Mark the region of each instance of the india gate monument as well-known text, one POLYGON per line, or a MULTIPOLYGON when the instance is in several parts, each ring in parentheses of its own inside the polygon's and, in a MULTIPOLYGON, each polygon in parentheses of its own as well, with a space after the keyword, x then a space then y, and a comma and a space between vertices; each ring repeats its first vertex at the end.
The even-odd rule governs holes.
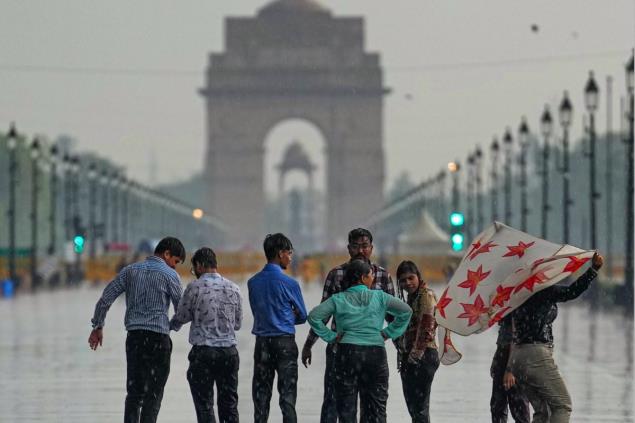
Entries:
POLYGON ((228 240, 231 246, 250 242, 257 246, 265 235, 264 141, 275 124, 290 119, 300 119, 314 125, 325 141, 325 222, 327 238, 343 240, 350 229, 362 225, 371 214, 383 205, 384 168, 383 131, 383 98, 388 91, 383 85, 379 54, 366 52, 364 48, 364 20, 360 17, 336 17, 326 8, 311 0, 276 0, 262 7, 255 17, 230 17, 225 19, 224 52, 211 54, 206 74, 206 86, 199 91, 206 101, 207 147, 204 178, 209 193, 207 209, 229 226, 228 240))

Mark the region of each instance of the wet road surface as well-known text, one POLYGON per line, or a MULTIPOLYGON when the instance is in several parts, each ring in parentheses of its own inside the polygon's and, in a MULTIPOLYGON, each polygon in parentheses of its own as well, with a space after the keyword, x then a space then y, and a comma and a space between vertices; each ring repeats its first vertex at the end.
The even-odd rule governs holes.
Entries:
MULTIPOLYGON (((0 301, 0 422, 83 422, 108 423, 122 421, 125 392, 125 331, 123 326, 124 306, 123 296, 110 308, 104 331, 104 346, 95 352, 88 348, 87 340, 90 330, 90 318, 102 288, 83 287, 78 289, 46 292, 0 301)), ((573 422, 633 422, 632 322, 617 314, 603 312, 592 319, 586 308, 579 303, 563 309, 555 325, 556 361, 567 382, 573 401, 573 422), (595 332, 596 342, 588 341, 595 332)), ((435 423, 488 422, 491 385, 489 369, 495 346, 496 331, 495 330, 466 338, 455 336, 454 343, 465 356, 458 364, 440 367, 432 387, 431 416, 435 423)), ((160 423, 196 422, 195 414, 186 378, 189 325, 171 336, 174 344, 171 368, 159 417, 160 423)), ((300 422, 318 422, 321 405, 325 344, 319 340, 313 350, 313 364, 307 370, 300 364, 297 409, 300 422)), ((246 302, 244 327, 239 333, 240 368, 239 377, 239 410, 242 421, 252 421, 251 384, 254 338, 250 333, 252 318, 246 302)), ((397 371, 394 346, 387 345, 390 370, 390 394, 388 402, 388 422, 409 422, 397 371)), ((321 285, 304 285, 305 300, 309 309, 320 301, 321 285)), ((270 421, 279 422, 281 417, 274 388, 270 421)), ((308 331, 307 324, 298 327, 297 341, 300 349, 308 331)), ((240 287, 246 297, 246 286, 243 282, 240 287)))

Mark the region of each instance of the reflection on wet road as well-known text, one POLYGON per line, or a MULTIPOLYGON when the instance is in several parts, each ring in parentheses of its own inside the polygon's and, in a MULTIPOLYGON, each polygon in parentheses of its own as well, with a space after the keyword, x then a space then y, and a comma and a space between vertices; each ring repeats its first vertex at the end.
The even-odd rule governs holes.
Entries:
MULTIPOLYGON (((110 423, 122 420, 125 393, 124 316, 123 296, 112 306, 106 322, 104 347, 96 352, 89 350, 87 343, 93 307, 101 291, 96 289, 83 288, 75 290, 42 293, 0 302, 0 422, 81 422, 110 423)), ((591 319, 586 308, 579 305, 562 309, 555 328, 556 360, 567 382, 573 401, 573 422, 633 422, 632 322, 616 314, 602 313, 591 319), (563 334, 564 320, 568 320, 569 334, 563 334), (595 333, 597 338, 592 344, 589 333, 595 333)), ((431 414, 434 422, 488 422, 491 385, 489 367, 495 348, 495 330, 467 338, 456 337, 455 343, 464 354, 463 360, 454 366, 439 368, 432 387, 431 414)), ((186 327, 172 337, 174 344, 170 377, 167 384, 159 421, 172 423, 196 421, 186 377, 188 344, 186 327)), ((321 403, 324 361, 324 343, 314 346, 314 363, 308 370, 300 365, 297 409, 300 422, 318 422, 321 403)), ((251 314, 246 303, 244 326, 239 335, 240 366, 239 409, 243 422, 252 420, 251 385, 254 339, 251 333, 251 314)), ((398 375, 394 348, 388 344, 388 357, 391 371, 388 422, 409 421, 398 375)), ((322 293, 318 283, 304 289, 308 309, 317 304, 322 293)), ((281 421, 275 391, 271 403, 271 422, 281 421)), ((307 324, 298 329, 297 340, 301 347, 308 329, 307 324)), ((240 287, 246 295, 246 284, 240 287)))

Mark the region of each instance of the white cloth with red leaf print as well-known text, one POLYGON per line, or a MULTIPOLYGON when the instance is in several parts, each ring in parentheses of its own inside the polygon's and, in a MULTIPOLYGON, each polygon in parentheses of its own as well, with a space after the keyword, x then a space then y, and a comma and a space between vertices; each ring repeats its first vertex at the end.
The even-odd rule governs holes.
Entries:
MULTIPOLYGON (((495 222, 474 239, 438 301, 435 316, 437 323, 450 332, 454 332, 465 336, 486 330, 517 308, 535 293, 552 285, 573 274, 579 274, 582 268, 593 257, 594 251, 584 250, 565 244, 556 244, 527 234, 498 222, 495 222)), ((460 355, 453 347, 448 334, 443 334, 444 342, 439 344, 442 348, 442 357, 447 354, 446 364, 451 364, 459 359, 460 355)))

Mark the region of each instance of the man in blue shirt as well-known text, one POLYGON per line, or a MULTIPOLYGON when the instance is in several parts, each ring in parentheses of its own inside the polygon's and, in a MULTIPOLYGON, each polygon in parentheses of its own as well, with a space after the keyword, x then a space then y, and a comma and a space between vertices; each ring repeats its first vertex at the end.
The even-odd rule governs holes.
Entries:
POLYGON ((278 375, 278 384, 279 402, 283 417, 283 423, 295 423, 297 419, 295 405, 297 393, 298 360, 298 349, 295 340, 295 325, 306 323, 307 315, 299 283, 282 272, 291 264, 293 249, 292 243, 284 234, 276 233, 265 238, 263 248, 268 262, 262 271, 253 276, 248 282, 249 300, 254 320, 252 332, 256 337, 254 356, 254 373, 252 383, 252 396, 254 404, 254 422, 259 423, 268 421, 273 382, 276 371, 278 375))
POLYGON ((182 294, 180 279, 174 268, 185 259, 185 250, 178 238, 166 237, 159 242, 152 256, 147 257, 145 261, 132 264, 123 268, 105 288, 101 297, 97 303, 92 321, 93 329, 88 340, 91 349, 95 350, 103 343, 103 328, 107 312, 116 299, 125 291, 126 301, 125 327, 128 332, 126 342, 127 380, 127 394, 125 402, 124 423, 155 423, 160 409, 165 384, 169 375, 172 343, 169 337, 169 325, 168 310, 171 302, 176 310, 182 294))

